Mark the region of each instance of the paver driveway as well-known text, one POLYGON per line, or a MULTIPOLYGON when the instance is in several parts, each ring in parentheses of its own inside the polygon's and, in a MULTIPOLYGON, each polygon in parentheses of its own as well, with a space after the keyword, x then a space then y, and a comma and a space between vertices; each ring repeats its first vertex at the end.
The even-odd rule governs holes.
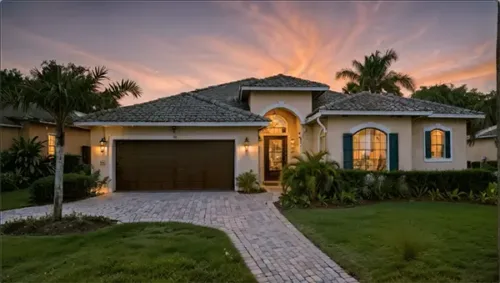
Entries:
MULTIPOLYGON (((272 193, 267 193, 252 195, 244 195, 233 192, 169 192, 167 193, 115 193, 76 202, 64 204, 64 213, 79 212, 87 214, 102 215, 124 222, 140 222, 173 221, 185 222, 218 228, 226 232, 242 255, 246 263, 256 277, 259 282, 356 282, 356 280, 344 272, 340 267, 302 235, 272 204, 272 193)), ((1 218, 2 223, 12 218, 43 215, 50 212, 51 206, 40 206, 4 211, 1 218)))

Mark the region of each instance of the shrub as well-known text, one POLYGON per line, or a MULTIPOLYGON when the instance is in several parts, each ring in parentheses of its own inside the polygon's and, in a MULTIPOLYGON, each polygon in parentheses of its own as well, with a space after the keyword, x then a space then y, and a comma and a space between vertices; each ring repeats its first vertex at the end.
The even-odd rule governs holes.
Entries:
MULTIPOLYGON (((94 175, 86 175, 70 173, 71 174, 64 174, 63 179, 63 197, 64 201, 69 201, 81 199, 97 195, 97 188, 101 185, 94 175)), ((51 203, 53 201, 54 193, 54 176, 48 176, 35 181, 30 187, 30 201, 37 204, 51 203)))
POLYGON ((15 170, 15 156, 11 151, 5 150, 0 152, 0 172, 14 172, 15 170))
POLYGON ((18 189, 18 185, 17 182, 18 182, 16 174, 13 172, 8 172, 0 174, 0 179, 1 184, 0 187, 2 192, 13 191, 18 189))
POLYGON ((285 194, 290 194, 305 201, 304 195, 308 200, 308 202, 303 201, 306 205, 312 201, 316 201, 319 194, 326 196, 331 195, 333 193, 334 186, 334 182, 337 176, 338 163, 325 160, 328 154, 325 152, 314 153, 306 152, 304 154, 294 157, 294 161, 284 167, 281 177, 281 183, 285 194))
POLYGON ((1 234, 16 235, 56 235, 72 233, 78 233, 90 231, 115 224, 117 221, 101 216, 95 216, 72 213, 72 214, 63 216, 62 220, 54 221, 52 216, 50 215, 43 216, 38 218, 30 217, 23 219, 15 219, 7 222, 0 227, 1 234))
POLYGON ((257 175, 252 171, 254 170, 250 170, 250 171, 239 174, 236 179, 236 184, 240 191, 240 192, 249 193, 253 193, 262 192, 262 190, 257 179, 257 175))
MULTIPOLYGON (((35 137, 31 139, 26 139, 22 137, 18 139, 14 139, 11 148, 9 149, 9 153, 4 156, 7 160, 7 164, 13 160, 13 164, 16 174, 22 176, 23 183, 17 185, 22 187, 41 177, 49 175, 53 173, 54 169, 51 165, 48 159, 42 157, 41 151, 44 147, 43 142, 37 141, 38 137, 35 137)), ((9 167, 13 165, 5 165, 9 167)))

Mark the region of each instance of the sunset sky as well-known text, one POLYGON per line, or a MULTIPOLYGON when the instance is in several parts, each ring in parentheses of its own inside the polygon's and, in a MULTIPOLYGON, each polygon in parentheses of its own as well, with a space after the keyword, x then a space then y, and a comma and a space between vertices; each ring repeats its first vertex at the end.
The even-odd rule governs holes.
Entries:
POLYGON ((45 59, 56 59, 61 63, 71 62, 87 66, 104 65, 109 68, 113 79, 133 79, 143 88, 144 96, 136 100, 127 97, 121 102, 126 105, 208 86, 249 77, 263 77, 282 73, 327 83, 334 90, 340 91, 345 82, 334 79, 335 72, 344 67, 350 67, 350 62, 376 50, 396 49, 401 59, 393 66, 394 70, 408 73, 414 77, 419 86, 440 83, 466 84, 482 91, 493 90, 495 82, 496 1, 442 2, 421 1, 405 2, 246 2, 141 2, 137 1, 91 2, 20 2, 4 0, 1 4, 1 68, 16 68, 26 73, 45 59))

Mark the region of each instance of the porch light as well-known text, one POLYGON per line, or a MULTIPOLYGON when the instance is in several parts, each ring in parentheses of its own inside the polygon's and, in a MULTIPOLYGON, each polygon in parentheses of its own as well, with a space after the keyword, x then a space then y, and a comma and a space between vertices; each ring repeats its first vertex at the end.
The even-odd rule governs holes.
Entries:
POLYGON ((245 149, 245 152, 248 152, 249 148, 249 143, 250 145, 248 137, 246 137, 243 144, 245 149))
POLYGON ((105 138, 104 136, 100 141, 100 143, 99 141, 101 153, 104 153, 106 146, 107 142, 105 138))

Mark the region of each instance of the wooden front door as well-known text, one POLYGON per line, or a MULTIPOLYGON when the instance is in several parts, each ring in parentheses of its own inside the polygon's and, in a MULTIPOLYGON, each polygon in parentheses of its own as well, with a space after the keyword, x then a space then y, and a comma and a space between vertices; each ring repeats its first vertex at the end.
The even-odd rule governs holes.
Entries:
POLYGON ((264 136, 264 173, 265 181, 278 181, 280 177, 281 172, 284 166, 287 162, 287 136, 264 136))

